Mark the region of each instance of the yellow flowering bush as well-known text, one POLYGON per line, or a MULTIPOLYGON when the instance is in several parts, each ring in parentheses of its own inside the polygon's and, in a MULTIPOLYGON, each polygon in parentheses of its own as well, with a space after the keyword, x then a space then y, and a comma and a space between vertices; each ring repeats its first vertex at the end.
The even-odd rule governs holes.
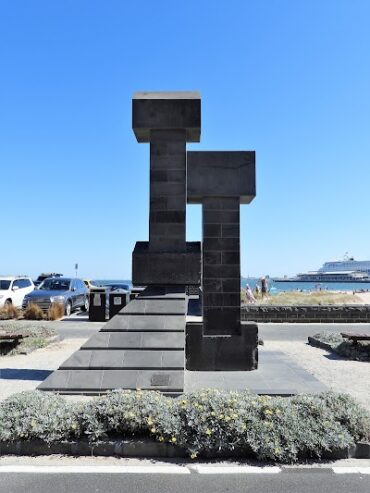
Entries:
POLYGON ((292 462, 309 457, 319 457, 326 451, 345 449, 359 441, 370 441, 370 415, 347 395, 330 392, 317 395, 300 395, 290 398, 260 396, 247 392, 223 392, 215 390, 205 390, 186 394, 177 398, 166 397, 159 393, 147 391, 116 391, 90 401, 78 403, 66 401, 62 396, 35 391, 16 394, 0 403, 0 442, 39 439, 49 443, 66 440, 88 440, 92 446, 102 440, 115 438, 130 439, 137 437, 151 439, 184 449, 192 459, 200 456, 221 457, 233 453, 240 457, 249 457, 280 462, 292 462))

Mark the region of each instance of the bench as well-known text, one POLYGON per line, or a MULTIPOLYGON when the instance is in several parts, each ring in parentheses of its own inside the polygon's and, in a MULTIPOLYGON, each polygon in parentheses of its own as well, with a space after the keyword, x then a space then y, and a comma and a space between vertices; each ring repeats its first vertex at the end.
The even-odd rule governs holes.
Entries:
POLYGON ((25 334, 20 332, 1 330, 0 331, 0 354, 6 354, 9 352, 19 344, 20 340, 30 336, 28 335, 30 334, 25 334))
POLYGON ((24 334, 15 332, 9 332, 1 330, 0 331, 0 341, 3 340, 18 340, 23 338, 26 337, 24 334))
POLYGON ((356 343, 359 341, 370 341, 370 334, 358 333, 345 332, 341 332, 342 337, 353 341, 356 343))
POLYGON ((341 334, 343 338, 353 341, 354 346, 356 346, 368 352, 370 352, 370 334, 358 333, 352 333, 342 332, 341 334))

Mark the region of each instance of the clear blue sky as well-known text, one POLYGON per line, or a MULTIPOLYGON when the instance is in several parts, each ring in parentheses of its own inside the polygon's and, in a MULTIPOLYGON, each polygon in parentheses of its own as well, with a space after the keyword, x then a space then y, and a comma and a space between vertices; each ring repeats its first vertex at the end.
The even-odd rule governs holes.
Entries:
MULTIPOLYGON (((0 273, 28 273, 33 276, 46 269, 72 275, 75 262, 79 263, 81 276, 96 278, 131 278, 131 254, 135 241, 148 238, 149 146, 136 143, 131 127, 131 95, 138 90, 200 90, 202 97, 202 143, 188 147, 201 150, 257 150, 257 196, 251 205, 241 207, 242 274, 290 274, 319 267, 325 261, 342 256, 347 251, 359 259, 370 259, 370 199, 370 1, 291 0, 165 1, 0 0, 0 186, 1 210, 0 273)), ((200 209, 194 206, 188 208, 188 240, 200 239, 200 209)))

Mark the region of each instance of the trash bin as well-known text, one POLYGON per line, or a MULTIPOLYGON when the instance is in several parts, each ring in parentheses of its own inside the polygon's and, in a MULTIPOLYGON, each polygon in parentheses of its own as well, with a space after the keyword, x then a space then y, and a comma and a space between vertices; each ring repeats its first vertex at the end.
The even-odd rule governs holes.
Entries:
POLYGON ((109 319, 110 319, 115 315, 123 308, 125 307, 130 300, 130 297, 129 292, 122 290, 118 290, 109 293, 109 319))
POLYGON ((90 291, 90 295, 89 300, 90 298, 89 309, 89 321, 97 321, 102 322, 106 321, 106 306, 107 296, 105 288, 95 288, 90 291))

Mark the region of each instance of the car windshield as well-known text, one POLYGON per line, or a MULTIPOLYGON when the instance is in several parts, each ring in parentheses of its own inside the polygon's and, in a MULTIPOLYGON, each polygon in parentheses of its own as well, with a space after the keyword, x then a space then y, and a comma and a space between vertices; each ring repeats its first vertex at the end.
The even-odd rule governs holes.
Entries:
POLYGON ((38 289, 43 290, 53 290, 66 291, 70 289, 70 280, 66 279, 46 279, 39 287, 38 289))
POLYGON ((8 290, 10 286, 11 281, 7 280, 1 280, 0 278, 0 290, 8 290))

